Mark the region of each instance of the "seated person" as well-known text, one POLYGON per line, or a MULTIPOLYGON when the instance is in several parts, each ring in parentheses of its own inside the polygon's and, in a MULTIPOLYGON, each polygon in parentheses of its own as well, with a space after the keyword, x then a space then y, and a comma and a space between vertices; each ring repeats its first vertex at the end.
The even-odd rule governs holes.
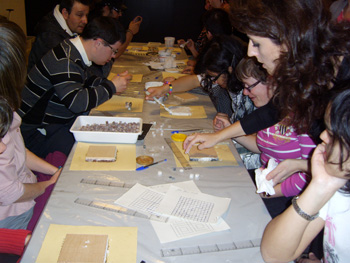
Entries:
MULTIPOLYGON (((205 30, 206 38, 207 40, 211 40, 214 36, 223 35, 232 35, 232 26, 229 19, 229 14, 221 9, 215 8, 216 9, 211 9, 205 12, 202 19, 203 21, 203 26, 205 30)), ((187 42, 181 41, 177 41, 181 44, 185 44, 185 47, 190 50, 194 58, 197 58, 201 50, 199 52, 196 48, 195 44, 192 39, 188 39, 187 42)), ((202 49, 205 47, 203 45, 202 49)))
POLYGON ((125 32, 118 21, 109 17, 98 17, 88 23, 80 37, 65 40, 46 54, 29 73, 26 84, 22 93, 22 103, 18 112, 22 119, 21 129, 27 148, 39 156, 44 158, 50 152, 59 151, 68 155, 75 141, 69 130, 77 116, 84 114, 88 114, 90 110, 111 98, 114 94, 123 92, 132 76, 125 72, 113 77, 110 82, 107 78, 108 71, 103 77, 90 74, 89 67, 93 62, 98 65, 104 65, 113 59, 118 49, 125 39, 125 32))
MULTIPOLYGON (((205 30, 206 37, 207 41, 211 41, 214 37, 226 35, 228 36, 232 35, 232 25, 231 25, 228 13, 220 9, 212 9, 208 11, 203 15, 203 23, 205 30)), ((201 49, 198 53, 192 40, 188 40, 187 44, 185 46, 190 49, 195 60, 189 60, 188 67, 183 70, 183 73, 193 74, 193 69, 198 59, 200 54, 205 51, 207 43, 201 49)))
MULTIPOLYGON (((315 147, 313 140, 306 134, 298 134, 292 126, 285 126, 283 120, 278 123, 268 128, 261 130, 256 134, 238 137, 235 140, 249 150, 256 153, 260 153, 260 158, 264 169, 267 165, 268 161, 273 157, 278 163, 289 158, 292 172, 288 175, 290 176, 282 182, 274 182, 274 189, 276 194, 270 197, 279 197, 283 196, 288 197, 297 195, 305 188, 310 177, 303 171, 307 171, 307 161, 311 152, 315 147), (293 160, 296 159, 298 163, 294 166, 293 160), (300 171, 301 162, 303 169, 300 171)), ((251 76, 243 76, 242 80, 247 86, 243 89, 243 94, 251 99, 256 107, 260 107, 266 105, 272 97, 274 92, 272 87, 267 84, 263 84, 260 79, 256 79, 251 76)), ((285 200, 281 199, 281 206, 275 204, 273 208, 266 203, 268 209, 272 217, 275 217, 285 209, 285 200)), ((196 136, 191 134, 184 143, 184 149, 189 150, 188 145, 196 136)), ((228 127, 230 124, 227 119, 221 119, 223 127, 228 127)), ((241 76, 242 74, 237 74, 241 76)))
POLYGON ((13 111, 4 99, 0 97, 0 172, 1 174, 0 179, 1 183, 0 192, 0 228, 17 229, 26 229, 33 215, 34 207, 35 204, 34 199, 44 193, 45 189, 56 182, 61 170, 39 158, 29 151, 25 149, 19 128, 21 120, 17 113, 13 111), (37 179, 30 169, 40 172, 53 175, 49 180, 37 183, 37 179))
MULTIPOLYGON (((208 41, 205 27, 203 27, 202 30, 197 38, 197 39, 195 42, 192 39, 187 39, 188 43, 183 39, 181 39, 177 40, 177 42, 180 46, 189 50, 189 47, 185 46, 188 44, 192 45, 190 43, 190 42, 194 42, 193 44, 193 46, 196 51, 196 52, 200 53, 208 41)), ((205 4, 204 8, 206 11, 211 10, 210 0, 205 0, 205 4)), ((188 62, 191 66, 194 66, 195 63, 194 61, 195 60, 189 60, 188 62), (193 65, 192 65, 193 61, 194 62, 194 63, 193 65)), ((193 56, 193 52, 191 52, 192 54, 193 56)))
MULTIPOLYGON (((298 134, 293 127, 284 125, 283 120, 273 126, 260 131, 255 135, 238 137, 236 140, 243 145, 255 152, 261 152, 261 158, 264 168, 267 166, 269 159, 274 158, 278 163, 287 159, 298 159, 307 160, 310 156, 310 154, 316 146, 312 139, 306 134, 298 134)), ((276 182, 274 187, 276 194, 270 197, 287 196, 294 196, 300 193, 305 187, 308 180, 308 175, 303 172, 296 171, 296 173, 291 174, 288 178, 281 183, 276 182)), ((273 90, 267 85, 260 84, 260 81, 251 77, 243 81, 250 85, 244 88, 244 94, 250 97, 256 107, 266 105, 273 95, 273 90)), ((302 170, 307 170, 307 161, 303 161, 306 167, 302 170)))
POLYGON ((21 101, 21 91, 23 88, 26 75, 25 54, 26 47, 25 44, 26 37, 20 27, 16 24, 10 21, 4 20, 0 20, 0 49, 3 53, 0 57, 0 167, 0 228, 25 229, 33 230, 34 227, 40 215, 51 192, 53 185, 62 170, 56 167, 63 165, 66 159, 66 155, 57 152, 49 154, 55 159, 51 164, 38 157, 25 148, 20 130, 21 119, 16 112, 20 105, 21 101), (38 172, 38 178, 33 174, 31 170, 38 172))
MULTIPOLYGON (((94 9, 90 12, 89 17, 89 21, 98 16, 109 16, 119 20, 123 12, 128 8, 124 4, 122 0, 102 0, 95 5, 94 9)), ((142 22, 142 16, 137 16, 129 23, 129 27, 126 31, 126 39, 124 43, 118 48, 118 51, 115 57, 116 58, 120 57, 125 51, 132 40, 134 35, 135 35, 139 32, 140 26, 142 22)))
MULTIPOLYGON (((219 131, 225 128, 238 121, 248 114, 252 112, 255 108, 253 103, 249 96, 247 96, 247 90, 253 89, 258 85, 266 85, 267 81, 267 73, 258 63, 255 58, 247 57, 241 60, 237 66, 235 70, 236 77, 244 84, 245 88, 238 92, 235 96, 231 96, 232 102, 232 108, 235 109, 233 113, 230 117, 226 114, 218 113, 214 119, 213 124, 215 131, 219 131)), ((260 154, 253 153, 233 140, 236 144, 236 147, 245 166, 248 170, 257 168, 261 167, 260 158, 260 154)), ((259 108, 265 105, 268 100, 259 101, 257 107, 259 108)))
POLYGON ((32 68, 48 51, 56 46, 64 40, 75 36, 82 33, 88 21, 87 18, 89 11, 89 0, 62 0, 60 4, 55 7, 53 11, 52 11, 39 21, 35 28, 35 34, 36 38, 31 50, 28 60, 28 73, 32 68))
MULTIPOLYGON (((318 145, 313 154, 311 161, 312 180, 301 196, 293 198, 293 204, 284 212, 269 223, 264 232, 261 244, 261 252, 265 262, 290 262, 300 256, 318 233, 324 228, 323 248, 324 262, 348 262, 350 257, 349 242, 350 229, 348 225, 350 218, 350 182, 349 178, 350 170, 350 131, 349 127, 350 117, 349 113, 350 97, 350 89, 349 82, 336 86, 331 90, 339 90, 331 99, 326 110, 325 116, 326 130, 319 135, 323 143, 318 145)), ((313 260, 306 260, 302 262, 321 262, 312 255, 313 260)))
MULTIPOLYGON (((192 75, 184 76, 172 82, 167 83, 160 87, 154 87, 147 89, 151 94, 145 97, 151 100, 154 96, 159 97, 164 96, 170 92, 183 92, 188 91, 200 86, 208 93, 217 111, 231 116, 232 112, 236 110, 236 106, 232 109, 232 101, 230 96, 235 97, 238 92, 242 90, 243 86, 241 82, 237 80, 236 76, 234 72, 236 66, 243 57, 246 47, 240 40, 232 36, 219 36, 212 39, 207 45, 199 57, 195 70, 196 75, 192 75)), ((242 115, 250 113, 253 109, 252 102, 249 107, 248 105, 245 111, 242 115)))

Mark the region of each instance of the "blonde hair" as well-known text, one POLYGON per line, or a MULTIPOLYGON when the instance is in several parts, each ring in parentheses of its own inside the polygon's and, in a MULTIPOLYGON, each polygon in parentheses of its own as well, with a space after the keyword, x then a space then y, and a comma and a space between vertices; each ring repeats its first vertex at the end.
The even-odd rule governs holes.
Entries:
POLYGON ((17 110, 19 108, 21 101, 21 92, 23 88, 26 76, 26 59, 25 55, 26 43, 26 37, 21 28, 13 22, 4 19, 0 19, 0 94, 9 104, 13 110, 17 110))

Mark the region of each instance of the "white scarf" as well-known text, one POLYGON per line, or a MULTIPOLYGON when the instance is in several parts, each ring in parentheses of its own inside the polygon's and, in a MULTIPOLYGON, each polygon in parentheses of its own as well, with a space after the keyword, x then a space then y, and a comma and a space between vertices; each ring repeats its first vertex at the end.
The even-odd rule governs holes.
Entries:
POLYGON ((53 14, 57 21, 64 30, 71 36, 72 36, 72 37, 77 35, 78 34, 72 33, 72 32, 69 28, 66 22, 66 21, 63 16, 59 10, 59 5, 56 5, 55 9, 54 7, 54 12, 53 14))
POLYGON ((82 57, 84 62, 88 67, 92 65, 92 63, 88 58, 87 54, 83 45, 81 41, 80 37, 76 37, 76 38, 70 40, 72 43, 77 49, 82 57))

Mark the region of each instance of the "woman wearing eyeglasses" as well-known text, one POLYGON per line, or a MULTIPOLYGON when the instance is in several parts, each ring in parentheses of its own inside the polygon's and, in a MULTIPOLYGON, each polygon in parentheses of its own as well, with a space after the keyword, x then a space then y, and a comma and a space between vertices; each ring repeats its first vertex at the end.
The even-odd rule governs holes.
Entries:
MULTIPOLYGON (((310 158, 312 150, 317 146, 307 134, 298 134, 295 129, 291 126, 284 125, 284 119, 274 125, 260 131, 256 134, 235 138, 236 141, 254 153, 260 153, 260 159, 262 164, 262 168, 266 168, 268 161, 273 158, 279 163, 288 159, 288 164, 296 169, 282 182, 278 181, 274 181, 274 189, 276 194, 270 197, 281 197, 275 200, 264 200, 265 203, 272 217, 275 217, 288 207, 291 197, 297 195, 306 187, 309 177, 307 173, 303 172, 307 170, 307 160, 310 158)), ((255 107, 259 108, 267 104, 272 98, 274 91, 269 85, 266 71, 261 68, 255 59, 250 57, 244 59, 236 66, 236 75, 238 79, 244 83, 243 95, 248 98, 253 102, 255 107)), ((216 130, 220 130, 231 125, 228 119, 220 116, 215 120, 218 124, 220 121, 222 126, 216 130)), ((269 196, 262 195, 264 198, 269 196)))

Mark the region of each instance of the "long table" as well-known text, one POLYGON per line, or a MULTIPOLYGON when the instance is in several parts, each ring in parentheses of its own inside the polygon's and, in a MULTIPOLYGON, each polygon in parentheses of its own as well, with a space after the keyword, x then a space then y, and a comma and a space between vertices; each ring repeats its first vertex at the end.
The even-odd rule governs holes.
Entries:
MULTIPOLYGON (((250 263, 263 262, 258 245, 264 229, 270 217, 260 197, 255 192, 255 188, 234 146, 231 141, 227 141, 230 149, 238 162, 238 166, 224 167, 196 168, 189 170, 181 171, 176 165, 174 157, 164 138, 170 138, 172 130, 187 129, 212 129, 212 120, 215 115, 215 110, 208 96, 196 94, 200 99, 190 105, 203 105, 209 118, 192 120, 186 119, 171 119, 160 117, 160 108, 158 104, 144 102, 143 113, 124 113, 117 116, 141 117, 145 123, 153 123, 152 129, 147 135, 145 139, 136 143, 136 156, 143 155, 152 155, 157 160, 168 158, 167 162, 161 163, 141 172, 133 171, 70 171, 70 167, 76 146, 74 146, 44 211, 34 231, 33 235, 21 261, 26 263, 35 262, 50 224, 58 224, 69 225, 138 227, 137 246, 137 263, 143 261, 147 263, 176 262, 190 263, 197 262, 245 262, 250 263), (148 186, 193 180, 200 190, 204 193, 221 197, 232 198, 228 211, 224 214, 224 219, 230 227, 230 231, 217 232, 169 243, 161 244, 148 219, 117 213, 79 204, 75 201, 79 199, 93 200, 105 203, 111 204, 130 189, 123 187, 114 187, 81 183, 84 178, 120 182, 130 185, 138 183, 148 186), (162 171, 162 175, 158 175, 158 171, 162 171), (193 174, 200 175, 193 178, 193 174)), ((125 54, 115 63, 112 72, 119 73, 126 69, 133 74, 144 74, 143 83, 132 83, 123 96, 144 97, 144 81, 161 80, 161 72, 152 70, 143 64, 147 57, 141 57, 125 54)), ((112 112, 107 113, 92 111, 95 115, 106 115, 117 114, 112 112)), ((174 99, 170 95, 169 104, 174 99)))

